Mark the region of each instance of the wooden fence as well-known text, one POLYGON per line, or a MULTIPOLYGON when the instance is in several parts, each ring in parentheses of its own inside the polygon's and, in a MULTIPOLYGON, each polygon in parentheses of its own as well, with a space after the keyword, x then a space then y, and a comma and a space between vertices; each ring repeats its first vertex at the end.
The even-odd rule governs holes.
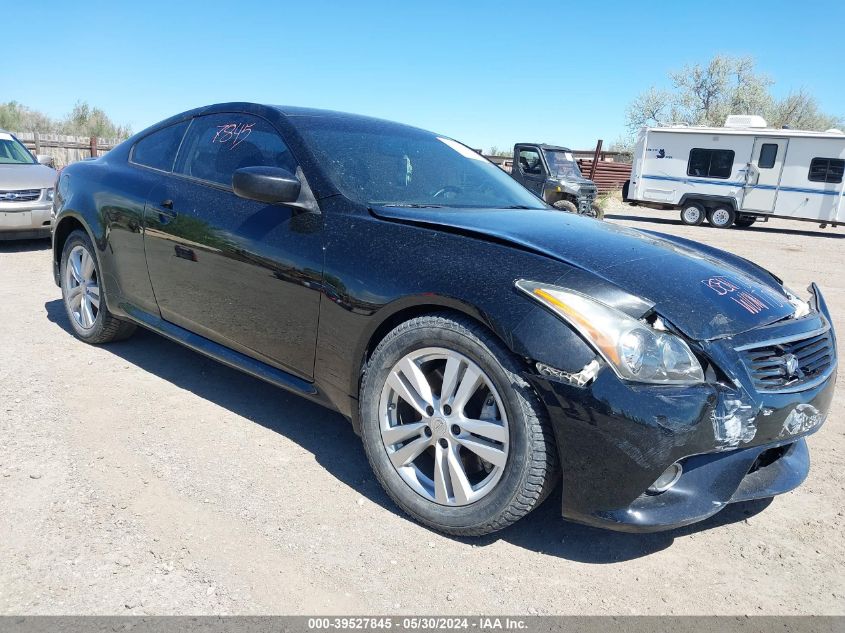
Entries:
POLYGON ((45 154, 52 157, 56 168, 60 169, 71 163, 91 157, 95 157, 103 154, 119 144, 123 139, 109 138, 85 137, 27 132, 13 133, 33 154, 45 154))

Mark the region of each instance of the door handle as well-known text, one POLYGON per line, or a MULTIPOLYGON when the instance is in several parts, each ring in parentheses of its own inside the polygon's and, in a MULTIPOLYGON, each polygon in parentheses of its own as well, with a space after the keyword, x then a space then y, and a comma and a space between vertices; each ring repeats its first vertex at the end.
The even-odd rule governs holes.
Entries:
POLYGON ((176 217, 176 213, 173 209, 173 200, 167 199, 160 203, 156 210, 158 213, 160 224, 166 224, 176 217))

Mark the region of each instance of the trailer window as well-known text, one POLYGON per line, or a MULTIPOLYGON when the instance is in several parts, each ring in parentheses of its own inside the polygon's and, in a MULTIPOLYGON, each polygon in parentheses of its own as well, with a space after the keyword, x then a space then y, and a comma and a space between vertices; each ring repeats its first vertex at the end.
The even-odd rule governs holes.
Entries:
POLYGON ((829 158, 814 158, 811 162, 808 177, 809 181, 838 184, 843 182, 843 172, 845 172, 845 160, 829 158))
POLYGON ((765 143, 761 147, 758 163, 758 167, 762 169, 770 169, 774 167, 776 160, 778 149, 778 145, 773 143, 765 143))
POLYGON ((694 148, 690 151, 687 174, 691 176, 726 179, 730 177, 732 170, 735 154, 733 150, 694 148))

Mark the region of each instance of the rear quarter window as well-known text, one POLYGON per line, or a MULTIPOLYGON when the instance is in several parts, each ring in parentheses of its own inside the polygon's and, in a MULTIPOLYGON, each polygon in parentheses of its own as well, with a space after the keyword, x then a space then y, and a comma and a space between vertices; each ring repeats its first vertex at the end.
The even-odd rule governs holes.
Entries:
POLYGON ((297 164, 288 148, 274 128, 263 119, 243 113, 227 113, 200 116, 195 119, 185 137, 174 169, 175 173, 231 188, 233 172, 240 168, 254 166, 268 166, 284 168, 292 173, 296 172, 297 164))
POLYGON ((134 145, 130 159, 133 163, 168 172, 172 170, 179 146, 189 122, 185 121, 159 130, 141 139, 134 145))

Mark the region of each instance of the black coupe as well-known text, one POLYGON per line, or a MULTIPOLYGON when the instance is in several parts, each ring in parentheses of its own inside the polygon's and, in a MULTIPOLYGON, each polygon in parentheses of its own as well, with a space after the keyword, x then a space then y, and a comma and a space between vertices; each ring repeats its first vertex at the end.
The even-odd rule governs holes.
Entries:
POLYGON ((101 158, 70 165, 61 175, 54 203, 54 270, 74 333, 85 342, 102 344, 129 336, 139 324, 224 363, 339 411, 353 423, 379 482, 400 507, 420 522, 451 535, 478 535, 501 529, 534 509, 562 479, 562 515, 573 520, 619 530, 657 530, 698 521, 737 501, 776 495, 800 485, 810 467, 805 437, 823 424, 833 396, 837 362, 835 336, 824 299, 814 284, 806 301, 787 289, 777 277, 743 258, 686 240, 616 226, 552 209, 480 155, 451 138, 383 120, 312 109, 232 103, 200 108, 172 117, 130 138, 101 158))

